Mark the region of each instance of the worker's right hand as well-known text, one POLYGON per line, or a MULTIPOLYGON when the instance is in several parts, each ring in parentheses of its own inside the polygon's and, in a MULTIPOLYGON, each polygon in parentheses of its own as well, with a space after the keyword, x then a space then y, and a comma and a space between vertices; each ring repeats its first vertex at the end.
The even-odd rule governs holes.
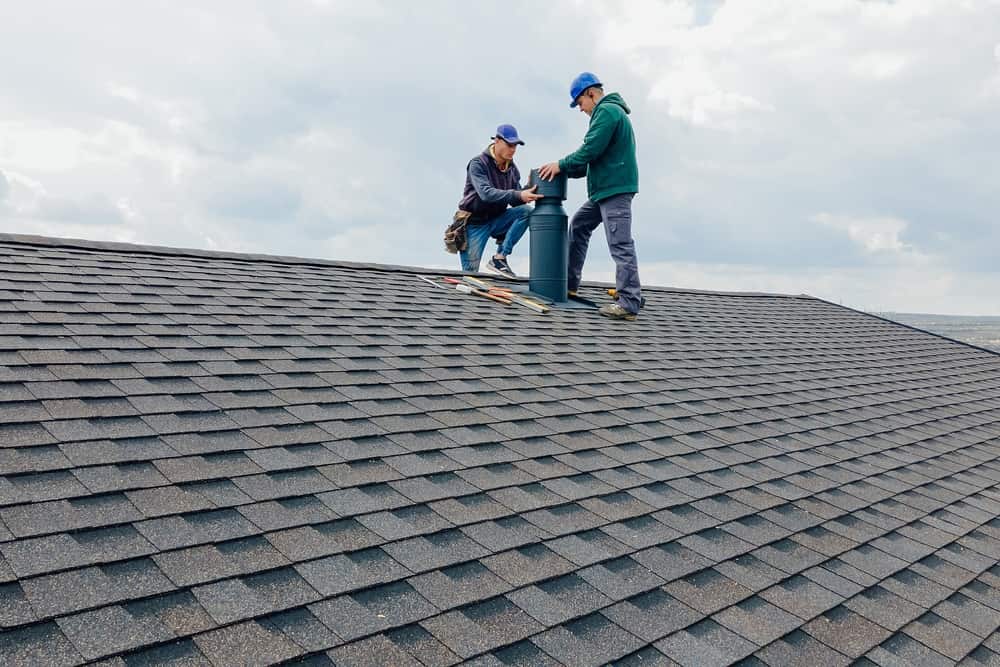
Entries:
POLYGON ((530 203, 542 198, 542 195, 536 194, 535 192, 537 189, 537 185, 530 188, 526 189, 520 191, 520 197, 522 202, 526 203, 530 203))

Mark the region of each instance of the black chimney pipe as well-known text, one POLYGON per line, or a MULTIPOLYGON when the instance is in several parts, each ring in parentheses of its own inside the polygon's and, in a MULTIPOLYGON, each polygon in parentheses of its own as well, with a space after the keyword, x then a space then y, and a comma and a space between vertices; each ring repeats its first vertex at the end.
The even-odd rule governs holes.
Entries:
POLYGON ((567 215, 561 203, 566 199, 567 181, 563 173, 549 181, 541 179, 536 168, 530 172, 529 187, 537 185, 537 193, 543 197, 536 201, 529 220, 530 238, 530 271, 529 288, 531 292, 546 297, 556 303, 567 303, 567 268, 568 262, 567 215))

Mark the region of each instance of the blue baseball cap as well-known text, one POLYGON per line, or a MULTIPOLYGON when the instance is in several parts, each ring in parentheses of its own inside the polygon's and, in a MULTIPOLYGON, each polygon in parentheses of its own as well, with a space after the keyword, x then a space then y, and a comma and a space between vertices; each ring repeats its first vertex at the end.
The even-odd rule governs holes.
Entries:
POLYGON ((590 72, 581 72, 572 82, 570 88, 571 103, 569 108, 575 108, 577 105, 577 98, 587 89, 593 86, 601 86, 602 84, 597 76, 590 72))
POLYGON ((524 143, 519 137, 516 129, 513 125, 507 124, 502 124, 497 127, 496 133, 492 139, 500 138, 510 144, 515 144, 524 145, 524 143))

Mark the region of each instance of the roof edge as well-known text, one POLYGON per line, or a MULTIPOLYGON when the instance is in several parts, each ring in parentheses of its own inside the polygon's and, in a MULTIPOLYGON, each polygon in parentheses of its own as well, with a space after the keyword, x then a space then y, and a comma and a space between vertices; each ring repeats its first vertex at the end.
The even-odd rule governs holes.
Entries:
POLYGON ((912 330, 921 333, 930 335, 947 341, 961 344, 979 351, 984 351, 994 355, 1000 355, 998 351, 990 348, 984 347, 965 341, 950 337, 946 335, 917 327, 913 325, 904 323, 878 314, 857 309, 820 298, 815 299, 846 310, 912 330))
MULTIPOLYGON (((373 270, 397 273, 434 275, 478 275, 474 273, 457 270, 427 267, 420 267, 340 260, 336 260, 256 253, 248 253, 138 244, 112 241, 102 241, 0 232, 0 242, 20 245, 154 255, 266 262, 291 265, 322 266, 373 270)), ((797 299, 822 300, 807 294, 792 294, 740 291, 721 291, 647 285, 642 288, 660 292, 738 297, 792 298, 797 299)), ((593 287, 615 287, 613 283, 594 281, 584 281, 582 285, 593 287)), ((509 280, 528 283, 528 278, 521 277, 509 280)))

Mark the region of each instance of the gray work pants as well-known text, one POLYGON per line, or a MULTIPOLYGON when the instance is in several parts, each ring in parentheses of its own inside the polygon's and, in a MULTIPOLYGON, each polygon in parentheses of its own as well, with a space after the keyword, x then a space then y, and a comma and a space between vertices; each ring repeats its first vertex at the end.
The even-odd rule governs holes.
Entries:
POLYGON ((628 193, 611 196, 599 202, 587 200, 573 216, 569 227, 568 290, 575 291, 579 288, 591 234, 603 222, 610 252, 616 266, 617 303, 629 313, 637 313, 640 307, 641 292, 634 241, 631 234, 631 205, 634 194, 628 193))

